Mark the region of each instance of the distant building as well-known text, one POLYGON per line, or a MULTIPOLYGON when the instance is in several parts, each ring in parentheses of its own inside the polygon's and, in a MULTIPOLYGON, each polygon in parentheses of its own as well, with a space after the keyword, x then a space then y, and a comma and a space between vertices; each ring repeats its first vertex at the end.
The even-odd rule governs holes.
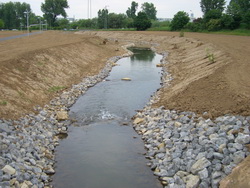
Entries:
POLYGON ((194 14, 191 10, 190 17, 190 22, 193 22, 195 19, 194 14))
POLYGON ((157 19, 159 22, 170 21, 171 23, 172 19, 173 18, 157 18, 157 19))

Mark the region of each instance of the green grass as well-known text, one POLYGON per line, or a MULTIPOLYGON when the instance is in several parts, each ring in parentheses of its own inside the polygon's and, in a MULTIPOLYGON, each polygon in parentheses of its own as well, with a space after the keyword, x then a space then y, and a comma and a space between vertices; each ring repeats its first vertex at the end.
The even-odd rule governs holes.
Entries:
POLYGON ((209 32, 212 33, 218 34, 233 35, 246 36, 250 36, 250 30, 244 29, 237 29, 235 30, 224 30, 213 32, 209 32))
POLYGON ((5 106, 9 103, 7 101, 3 100, 4 101, 0 101, 0 105, 3 106, 5 106))
POLYGON ((207 48, 206 51, 206 55, 210 62, 211 63, 215 63, 215 58, 213 53, 209 51, 211 50, 207 48))
POLYGON ((37 62, 38 67, 39 66, 43 66, 45 64, 41 62, 37 62))
POLYGON ((55 92, 62 90, 66 88, 65 86, 54 86, 48 89, 48 91, 52 93, 55 92))

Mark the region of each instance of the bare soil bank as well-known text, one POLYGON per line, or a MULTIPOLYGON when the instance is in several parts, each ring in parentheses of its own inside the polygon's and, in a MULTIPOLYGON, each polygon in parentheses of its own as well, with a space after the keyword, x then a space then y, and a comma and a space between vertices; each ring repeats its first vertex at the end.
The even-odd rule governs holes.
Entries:
MULTIPOLYGON (((104 66, 105 62, 109 57, 121 54, 123 50, 117 51, 117 48, 122 44, 129 42, 139 43, 145 45, 145 41, 151 44, 160 44, 156 46, 158 52, 169 51, 167 68, 174 78, 170 87, 161 89, 161 100, 155 105, 160 106, 164 106, 169 109, 174 109, 186 111, 193 111, 198 113, 209 112, 210 118, 229 113, 241 115, 250 115, 250 78, 249 74, 250 70, 250 58, 249 54, 250 48, 250 37, 192 33, 185 33, 185 37, 180 38, 179 33, 171 32, 81 32, 77 34, 61 32, 44 32, 43 34, 0 42, 0 88, 0 116, 6 118, 16 118, 33 110, 33 107, 38 104, 42 106, 47 103, 55 94, 54 90, 70 87, 71 85, 80 81, 85 76, 96 74, 104 66), (105 45, 102 44, 103 38, 114 39, 118 39, 119 44, 111 40, 105 45)), ((3 35, 11 35, 7 33, 3 35)))
MULTIPOLYGON (((250 115, 250 58, 249 54, 250 50, 250 37, 215 35, 192 33, 186 33, 184 38, 179 38, 179 33, 161 32, 86 32, 77 34, 60 32, 47 32, 38 35, 0 42, 0 118, 8 118, 15 119, 33 111, 33 108, 36 104, 42 106, 50 101, 57 93, 61 89, 71 87, 71 85, 80 82, 81 79, 87 76, 97 74, 104 66, 108 58, 114 56, 124 54, 123 50, 119 46, 130 41, 142 45, 155 44, 158 52, 169 52, 167 68, 174 78, 170 87, 161 89, 161 99, 155 106, 160 106, 164 105, 166 108, 187 111, 194 111, 200 113, 207 111, 213 117, 229 113, 240 115, 250 115), (105 45, 103 45, 103 38, 118 39, 119 43, 112 42, 112 39, 105 45), (144 44, 145 40, 148 44, 144 44)), ((243 177, 248 180, 248 169, 239 167, 235 170, 233 175, 224 181, 226 185, 233 182, 239 183, 243 177), (240 176, 237 170, 242 169, 240 173, 247 176, 240 176)), ((245 181, 241 186, 245 187, 245 181)), ((12 34, 5 34, 6 37, 12 34)))
POLYGON ((79 83, 83 77, 97 74, 104 67, 106 62, 110 57, 122 54, 123 50, 117 51, 117 45, 111 42, 103 46, 103 40, 96 36, 76 35, 72 33, 56 32, 52 32, 48 31, 38 35, 0 42, 0 118, 4 118, 13 119, 18 118, 30 112, 34 111, 34 106, 38 105, 42 106, 49 102, 58 92, 69 87, 73 84, 79 83))
POLYGON ((161 44, 155 48, 160 52, 167 51, 169 54, 167 67, 174 79, 170 87, 161 89, 161 100, 155 105, 160 106, 164 106, 168 109, 175 109, 185 111, 193 111, 198 113, 209 112, 209 117, 214 117, 227 114, 250 115, 250 78, 249 74, 250 70, 250 56, 248 55, 250 50, 250 37, 222 35, 191 33, 186 33, 184 38, 179 38, 179 33, 171 32, 99 32, 94 35, 112 38, 117 38, 120 40, 127 40, 136 42, 147 41, 150 43, 156 43, 161 44))

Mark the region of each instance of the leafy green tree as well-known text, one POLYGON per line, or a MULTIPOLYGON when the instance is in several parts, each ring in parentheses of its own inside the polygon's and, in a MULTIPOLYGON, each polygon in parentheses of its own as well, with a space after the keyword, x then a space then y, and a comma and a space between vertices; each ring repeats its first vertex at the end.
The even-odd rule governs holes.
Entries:
POLYGON ((126 26, 126 22, 127 16, 124 14, 122 14, 110 13, 108 17, 109 19, 109 28, 125 28, 126 26))
POLYGON ((249 12, 245 14, 242 21, 245 25, 246 30, 247 29, 250 29, 250 12, 249 12))
POLYGON ((60 19, 57 19, 55 23, 55 26, 57 26, 57 29, 62 29, 70 27, 69 26, 69 20, 64 18, 60 19))
POLYGON ((130 6, 126 12, 127 16, 130 18, 135 19, 136 15, 136 12, 138 8, 138 2, 137 4, 134 0, 133 2, 132 0, 131 7, 130 6))
POLYGON ((134 26, 135 26, 137 30, 142 30, 142 31, 147 29, 151 27, 151 22, 149 18, 147 16, 145 12, 139 12, 137 16, 135 17, 134 22, 134 26))
POLYGON ((55 26, 55 24, 57 16, 62 15, 65 19, 67 16, 65 9, 70 7, 69 6, 67 0, 45 0, 45 2, 41 4, 41 9, 44 14, 44 18, 53 26, 55 26))
POLYGON ((234 26, 234 20, 232 16, 227 14, 223 14, 221 18, 221 24, 222 28, 229 29, 235 29, 234 26))
POLYGON ((30 8, 30 5, 26 3, 14 2, 10 2, 6 3, 1 3, 0 6, 0 19, 2 19, 5 24, 5 28, 10 29, 16 29, 20 27, 20 25, 27 25, 26 16, 27 16, 24 12, 28 11, 30 15, 33 15, 30 8))
POLYGON ((142 12, 145 12, 149 19, 155 20, 157 19, 156 16, 157 12, 156 8, 153 3, 150 3, 146 2, 142 4, 141 9, 142 7, 142 12))
POLYGON ((204 14, 204 15, 209 11, 215 9, 219 10, 222 13, 225 8, 225 4, 226 4, 225 0, 201 0, 200 4, 202 11, 204 14))
POLYGON ((4 22, 1 18, 0 20, 0 29, 3 29, 4 27, 4 22))
POLYGON ((98 18, 94 18, 92 19, 82 19, 78 21, 77 22, 78 27, 81 28, 89 28, 94 29, 98 28, 97 26, 98 18))
POLYGON ((205 23, 207 23, 212 19, 220 19, 222 15, 222 12, 220 10, 216 9, 211 9, 213 10, 209 10, 204 16, 204 19, 203 19, 205 23))
POLYGON ((227 14, 231 15, 234 20, 233 24, 234 26, 234 28, 236 28, 240 26, 240 24, 245 24, 247 26, 249 23, 247 19, 245 18, 247 18, 250 11, 250 1, 248 0, 231 0, 227 8, 227 14))
POLYGON ((171 23, 171 30, 174 31, 183 29, 185 26, 190 20, 188 13, 187 13, 183 11, 180 11, 176 14, 175 14, 173 19, 171 23))
POLYGON ((134 20, 131 18, 126 18, 125 23, 125 28, 134 28, 134 20))
POLYGON ((108 10, 106 9, 101 9, 103 10, 99 10, 98 13, 98 28, 100 29, 104 29, 102 28, 107 29, 108 27, 108 10))

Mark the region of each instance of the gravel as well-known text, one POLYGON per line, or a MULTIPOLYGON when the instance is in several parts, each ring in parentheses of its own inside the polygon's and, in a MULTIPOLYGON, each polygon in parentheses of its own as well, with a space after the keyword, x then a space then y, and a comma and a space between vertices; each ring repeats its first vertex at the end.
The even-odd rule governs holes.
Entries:
MULTIPOLYGON (((122 56, 118 56, 110 58, 107 63, 106 66, 98 75, 84 78, 81 83, 72 86, 70 90, 64 92, 59 96, 50 101, 50 104, 46 105, 42 108, 38 106, 34 107, 38 114, 30 114, 17 120, 10 120, 0 119, 0 188, 10 187, 21 188, 29 187, 36 188, 51 187, 50 183, 51 177, 55 172, 54 166, 55 162, 55 148, 59 143, 59 138, 60 134, 67 134, 67 127, 74 122, 73 120, 69 120, 67 115, 70 107, 74 104, 78 97, 86 92, 88 88, 93 86, 104 79, 108 75, 115 63, 117 61, 123 57, 130 56, 132 52, 127 50, 127 53, 122 56)), ((126 49, 134 44, 132 44, 122 47, 126 49)))

